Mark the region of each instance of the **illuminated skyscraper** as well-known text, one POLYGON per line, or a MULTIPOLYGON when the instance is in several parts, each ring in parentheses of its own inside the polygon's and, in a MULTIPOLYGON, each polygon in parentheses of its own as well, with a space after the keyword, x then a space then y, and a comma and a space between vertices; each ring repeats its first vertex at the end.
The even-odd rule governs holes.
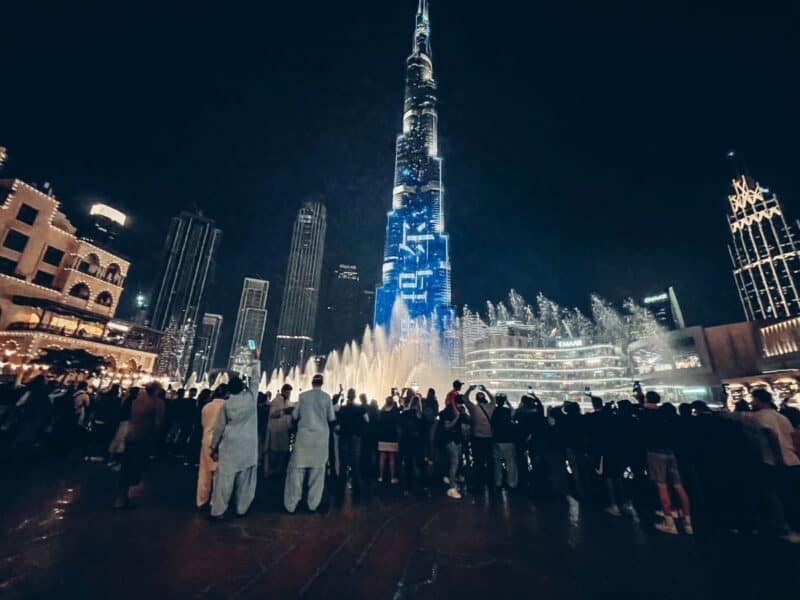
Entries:
POLYGON ((427 0, 419 0, 411 54, 407 60, 403 128, 396 141, 396 158, 392 208, 387 217, 387 227, 381 286, 377 288, 375 304, 375 324, 386 326, 390 323, 392 307, 398 297, 405 302, 411 318, 436 316, 441 322, 452 319, 448 236, 445 232, 442 177, 442 161, 438 154, 438 138, 437 89, 431 56, 429 7, 427 0))
POLYGON ((228 368, 239 371, 244 370, 238 365, 234 365, 237 359, 241 360, 243 356, 252 354, 251 345, 260 351, 263 339, 267 316, 266 304, 269 287, 269 281, 246 277, 244 281, 234 332, 228 364, 228 368))
POLYGON ((774 319, 800 315, 800 295, 798 291, 800 268, 800 254, 796 234, 786 220, 777 196, 744 174, 732 180, 733 194, 729 195, 730 211, 728 219, 733 242, 729 249, 733 265, 733 274, 747 320, 774 319))
POLYGON ((166 244, 165 256, 158 285, 155 290, 150 319, 151 326, 164 331, 171 325, 181 332, 176 351, 179 357, 177 368, 180 376, 188 376, 194 347, 194 335, 199 322, 201 306, 221 238, 222 232, 215 227, 214 221, 200 214, 184 212, 173 218, 166 244))
POLYGON ((313 355, 314 338, 326 229, 326 207, 318 202, 306 202, 301 208, 294 226, 279 321, 275 352, 275 366, 284 369, 299 365, 303 366, 308 358, 313 355))

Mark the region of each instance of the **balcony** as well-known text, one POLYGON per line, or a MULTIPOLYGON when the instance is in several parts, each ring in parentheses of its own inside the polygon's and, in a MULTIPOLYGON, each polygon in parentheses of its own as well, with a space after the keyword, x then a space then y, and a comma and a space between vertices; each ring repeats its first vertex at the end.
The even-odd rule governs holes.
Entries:
POLYGON ((111 332, 106 328, 103 335, 93 335, 80 328, 76 330, 69 330, 65 327, 60 327, 43 324, 35 324, 24 322, 13 322, 8 327, 7 331, 21 332, 42 333, 59 336, 71 339, 77 339, 100 344, 150 352, 157 352, 158 344, 156 339, 148 340, 146 335, 138 335, 134 332, 129 331, 124 334, 111 332))

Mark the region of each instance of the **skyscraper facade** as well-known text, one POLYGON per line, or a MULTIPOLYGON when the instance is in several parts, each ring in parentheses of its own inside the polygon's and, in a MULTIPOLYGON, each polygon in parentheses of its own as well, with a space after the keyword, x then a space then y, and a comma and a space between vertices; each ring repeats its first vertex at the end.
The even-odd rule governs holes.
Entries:
POLYGON ((798 291, 800 268, 800 250, 795 232, 786 220, 777 197, 746 175, 740 175, 732 180, 733 193, 729 195, 730 211, 728 218, 732 239, 729 250, 733 265, 733 274, 747 320, 774 319, 800 315, 800 295, 798 291))
POLYGON ((318 202, 305 202, 301 208, 294 226, 278 327, 275 351, 275 366, 285 369, 304 364, 314 353, 314 335, 318 305, 326 229, 326 210, 324 205, 318 202))
POLYGON ((336 349, 341 349, 343 345, 355 339, 360 340, 367 325, 371 324, 372 318, 374 290, 365 290, 356 265, 348 264, 339 264, 331 273, 323 292, 325 300, 320 315, 319 331, 320 349, 324 354, 336 349))
POLYGON ((191 371, 197 374, 199 378, 208 373, 213 369, 216 352, 223 320, 222 315, 210 313, 204 313, 199 326, 196 332, 192 362, 191 371))
POLYGON ((685 328, 685 323, 680 305, 673 287, 669 286, 666 290, 646 296, 642 299, 642 303, 653 315, 656 321, 662 326, 668 330, 675 330, 685 328))
POLYGON ((179 216, 173 218, 166 243, 165 257, 158 286, 155 291, 150 320, 150 325, 157 329, 165 329, 173 317, 180 327, 188 321, 197 323, 205 289, 223 232, 215 227, 214 221, 202 215, 183 211, 179 216))
POLYGON ((214 221, 202 215, 184 211, 172 220, 169 233, 166 241, 164 262, 155 292, 149 324, 156 329, 165 330, 171 326, 181 332, 177 348, 170 348, 169 353, 177 352, 178 360, 176 372, 169 375, 188 376, 194 347, 194 338, 204 294, 221 238, 222 232, 215 227, 214 221))
POLYGON ((260 350, 263 341, 263 337, 266 324, 267 312, 266 306, 269 287, 269 281, 246 277, 244 280, 229 358, 228 365, 230 369, 239 370, 233 365, 246 354, 248 359, 252 352, 252 348, 260 350))
POLYGON ((436 317, 441 321, 452 319, 449 250, 444 218, 442 175, 442 160, 438 154, 437 84, 434 78, 430 38, 431 33, 428 0, 419 0, 411 54, 407 60, 402 134, 397 139, 392 211, 388 212, 386 238, 381 284, 376 291, 374 320, 376 325, 389 326, 394 301, 401 299, 406 304, 411 319, 436 317))

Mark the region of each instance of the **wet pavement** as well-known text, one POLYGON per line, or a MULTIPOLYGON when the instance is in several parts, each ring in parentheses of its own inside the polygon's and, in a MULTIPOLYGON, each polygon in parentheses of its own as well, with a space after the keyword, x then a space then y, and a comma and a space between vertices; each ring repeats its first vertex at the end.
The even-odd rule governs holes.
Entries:
POLYGON ((382 598, 668 598, 800 598, 800 548, 764 538, 724 533, 666 536, 635 516, 614 519, 597 506, 571 500, 534 501, 523 494, 500 493, 454 501, 443 496, 406 498, 393 490, 381 490, 354 505, 347 494, 342 502, 333 501, 322 513, 289 515, 281 511, 278 485, 261 481, 255 505, 246 517, 215 523, 193 508, 195 474, 175 458, 154 463, 137 498, 138 508, 120 513, 110 510, 116 475, 102 465, 62 459, 23 469, 3 464, 0 486, 0 597, 160 598, 165 597, 233 598, 284 597, 377 599, 382 598))

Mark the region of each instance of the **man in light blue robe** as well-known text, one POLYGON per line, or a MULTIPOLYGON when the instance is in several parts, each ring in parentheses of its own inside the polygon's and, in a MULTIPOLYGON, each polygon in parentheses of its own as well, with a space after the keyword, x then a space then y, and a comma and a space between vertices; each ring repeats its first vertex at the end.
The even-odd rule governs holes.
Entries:
POLYGON ((284 493, 284 504, 287 511, 293 514, 302 498, 305 478, 308 477, 308 491, 307 504, 310 510, 315 511, 321 502, 325 480, 325 470, 329 452, 329 425, 335 421, 335 415, 330 395, 322 391, 323 376, 318 374, 312 378, 312 389, 300 394, 299 401, 292 414, 292 419, 298 423, 294 446, 289 463, 284 493))
MULTIPOLYGON (((246 513, 255 496, 258 467, 258 431, 257 398, 255 390, 246 388, 241 378, 233 377, 228 384, 231 394, 220 413, 213 434, 211 446, 218 455, 218 466, 214 478, 211 502, 211 518, 221 518, 227 509, 232 496, 235 496, 235 511, 239 516, 246 513)), ((256 386, 258 382, 257 371, 261 369, 258 363, 251 368, 257 375, 250 379, 256 386)))

